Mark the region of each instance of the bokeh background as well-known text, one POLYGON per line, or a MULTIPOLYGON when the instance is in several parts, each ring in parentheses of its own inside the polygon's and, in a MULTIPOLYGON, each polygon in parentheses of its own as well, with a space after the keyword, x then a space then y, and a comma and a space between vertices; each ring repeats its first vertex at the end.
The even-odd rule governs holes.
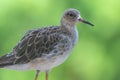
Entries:
MULTIPOLYGON (((120 0, 91 0, 93 1, 85 0, 33 0, 0 0, 0 56, 9 53, 12 49, 19 41, 25 33, 28 30, 40 27, 51 25, 59 25, 60 23, 60 19, 63 12, 65 10, 69 8, 75 8, 79 10, 80 10, 82 17, 94 23, 96 25, 93 27, 89 26, 82 23, 77 25, 78 26, 79 36, 80 34, 78 43, 72 52, 72 53, 67 61, 63 64, 58 67, 54 68, 50 73, 49 78, 49 80, 120 80, 120 0)), ((0 80, 33 80, 35 75, 35 71, 19 71, 3 69, 0 69, 0 80)), ((41 73, 39 77, 39 80, 45 80, 45 73, 41 73)))

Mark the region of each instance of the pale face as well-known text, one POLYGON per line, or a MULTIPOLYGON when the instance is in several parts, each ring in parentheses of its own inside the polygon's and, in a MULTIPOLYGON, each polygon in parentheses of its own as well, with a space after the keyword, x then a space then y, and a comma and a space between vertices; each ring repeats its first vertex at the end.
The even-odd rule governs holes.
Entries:
POLYGON ((74 9, 69 9, 64 12, 62 20, 66 23, 71 25, 75 25, 78 21, 80 17, 80 14, 78 10, 74 9))
POLYGON ((78 11, 74 10, 69 10, 64 14, 64 18, 69 21, 72 22, 70 21, 74 22, 78 21, 78 19, 80 15, 78 11))
POLYGON ((64 25, 75 26, 76 23, 78 22, 82 22, 88 24, 92 26, 95 26, 93 24, 88 21, 84 20, 80 15, 80 12, 78 10, 74 9, 69 9, 65 11, 62 18, 61 23, 61 25, 64 25))

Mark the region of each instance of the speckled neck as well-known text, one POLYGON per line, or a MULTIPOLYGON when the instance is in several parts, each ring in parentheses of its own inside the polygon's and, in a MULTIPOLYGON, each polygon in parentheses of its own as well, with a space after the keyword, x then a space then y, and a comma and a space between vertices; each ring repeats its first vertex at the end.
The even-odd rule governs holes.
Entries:
POLYGON ((61 20, 61 24, 60 25, 63 29, 64 31, 64 29, 71 33, 73 33, 73 32, 75 28, 75 24, 73 23, 67 22, 63 17, 61 20))
POLYGON ((68 26, 60 26, 63 32, 64 30, 68 35, 69 33, 69 37, 70 37, 72 41, 71 41, 74 47, 78 40, 78 32, 76 28, 76 26, 72 27, 71 27, 67 25, 68 26))
POLYGON ((61 25, 62 26, 75 27, 76 23, 74 22, 70 22, 64 19, 64 17, 62 17, 61 22, 60 26, 61 25))

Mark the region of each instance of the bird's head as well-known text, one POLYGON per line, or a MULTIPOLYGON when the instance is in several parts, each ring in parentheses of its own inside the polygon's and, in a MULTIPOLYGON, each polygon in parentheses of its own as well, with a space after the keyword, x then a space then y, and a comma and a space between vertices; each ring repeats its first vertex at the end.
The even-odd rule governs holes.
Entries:
POLYGON ((67 25, 71 26, 75 26, 77 24, 75 23, 82 22, 88 24, 92 26, 95 26, 93 24, 88 21, 84 20, 81 16, 79 11, 75 9, 69 9, 67 10, 63 13, 63 15, 61 21, 61 25, 66 26, 67 25))

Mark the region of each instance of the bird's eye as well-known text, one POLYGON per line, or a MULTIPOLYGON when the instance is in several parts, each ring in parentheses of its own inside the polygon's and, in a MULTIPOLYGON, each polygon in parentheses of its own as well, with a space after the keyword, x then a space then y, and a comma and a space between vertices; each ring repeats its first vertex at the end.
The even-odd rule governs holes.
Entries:
POLYGON ((72 17, 74 15, 72 14, 68 14, 72 17))
POLYGON ((75 16, 71 13, 67 13, 67 15, 72 17, 75 16))

